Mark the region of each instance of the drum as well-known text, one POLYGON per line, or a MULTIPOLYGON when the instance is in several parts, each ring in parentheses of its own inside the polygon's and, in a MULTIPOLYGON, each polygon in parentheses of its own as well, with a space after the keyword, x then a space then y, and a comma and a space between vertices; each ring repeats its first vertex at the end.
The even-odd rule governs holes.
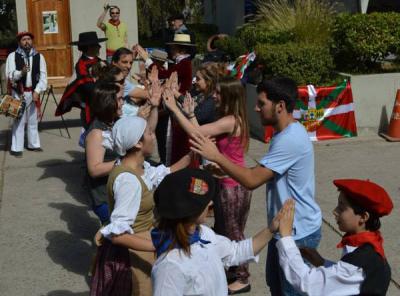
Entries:
POLYGON ((26 104, 25 100, 19 100, 12 97, 8 95, 5 95, 2 99, 0 103, 0 114, 4 114, 6 116, 10 116, 16 119, 20 119, 22 116, 24 112, 26 105, 26 104))

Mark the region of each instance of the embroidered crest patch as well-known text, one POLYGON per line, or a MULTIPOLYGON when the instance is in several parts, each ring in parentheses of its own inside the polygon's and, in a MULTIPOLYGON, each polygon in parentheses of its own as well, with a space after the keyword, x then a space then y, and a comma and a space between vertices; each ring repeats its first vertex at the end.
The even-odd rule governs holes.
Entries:
POLYGON ((190 192, 200 195, 204 195, 208 192, 209 188, 207 183, 201 179, 196 178, 192 177, 191 180, 189 191, 190 192))

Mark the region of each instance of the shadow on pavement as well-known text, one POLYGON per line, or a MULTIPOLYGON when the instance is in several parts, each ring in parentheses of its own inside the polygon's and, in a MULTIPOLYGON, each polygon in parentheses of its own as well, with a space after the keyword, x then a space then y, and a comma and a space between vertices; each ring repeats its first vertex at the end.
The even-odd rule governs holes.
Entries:
POLYGON ((9 143, 11 143, 11 137, 10 139, 11 133, 11 131, 7 129, 8 130, 1 130, 0 133, 0 151, 8 151, 9 149, 9 143))
POLYGON ((61 119, 60 117, 60 120, 52 121, 43 121, 39 123, 39 130, 58 129, 64 129, 66 124, 67 128, 80 127, 82 126, 82 123, 80 119, 64 119, 65 125, 61 119))
POLYGON ((90 294, 87 292, 82 292, 74 293, 70 291, 64 290, 58 290, 50 292, 45 296, 87 296, 90 294))
MULTIPOLYGON (((84 153, 79 151, 66 151, 73 159, 68 161, 63 159, 51 159, 38 163, 37 166, 45 169, 39 180, 50 178, 57 178, 61 180, 65 183, 65 190, 76 202, 68 203, 69 196, 64 202, 52 202, 47 205, 60 211, 60 219, 66 223, 68 231, 60 230, 56 230, 48 231, 45 236, 48 242, 47 253, 54 263, 60 265, 68 271, 84 276, 87 282, 89 282, 87 276, 94 253, 94 249, 92 243, 94 235, 100 226, 99 221, 89 215, 90 207, 88 194, 84 184, 86 173, 84 158, 84 153)), ((68 291, 61 290, 51 292, 47 295, 88 295, 80 293, 76 294, 68 291)))

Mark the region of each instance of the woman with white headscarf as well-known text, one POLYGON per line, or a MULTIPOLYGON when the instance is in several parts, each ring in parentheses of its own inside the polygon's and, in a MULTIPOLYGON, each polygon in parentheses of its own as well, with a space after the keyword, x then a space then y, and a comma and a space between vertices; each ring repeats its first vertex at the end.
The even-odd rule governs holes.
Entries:
POLYGON ((155 167, 146 162, 145 158, 151 155, 155 146, 155 136, 153 132, 148 126, 145 119, 135 116, 130 116, 117 120, 112 129, 112 137, 114 149, 121 158, 110 173, 107 188, 111 215, 109 224, 100 231, 105 238, 98 254, 96 268, 91 287, 91 295, 148 295, 152 295, 151 284, 151 270, 154 259, 154 248, 151 241, 150 230, 153 226, 154 219, 153 212, 154 206, 153 191, 167 174, 181 169, 189 165, 191 160, 191 154, 187 155, 169 168, 162 165, 155 167))

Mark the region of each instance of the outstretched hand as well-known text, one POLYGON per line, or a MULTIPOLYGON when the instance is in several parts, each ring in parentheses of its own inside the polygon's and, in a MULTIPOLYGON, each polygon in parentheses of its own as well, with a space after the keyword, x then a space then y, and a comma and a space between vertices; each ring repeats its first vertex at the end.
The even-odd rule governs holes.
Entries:
POLYGON ((279 211, 273 219, 270 225, 269 226, 270 231, 273 233, 278 232, 280 223, 279 225, 280 220, 283 216, 284 212, 285 211, 289 209, 293 200, 294 199, 287 199, 279 211))
POLYGON ((141 58, 146 61, 149 57, 149 56, 148 52, 141 46, 142 45, 136 44, 134 47, 141 58))
POLYGON ((158 68, 154 65, 151 69, 150 73, 148 77, 149 81, 152 83, 159 82, 159 73, 158 68))
POLYGON ((173 92, 179 91, 178 76, 176 71, 175 71, 173 72, 172 72, 169 79, 170 79, 170 87, 173 92))
POLYGON ((151 105, 145 104, 139 107, 137 116, 141 117, 147 120, 149 118, 151 111, 151 105))
POLYGON ((177 108, 177 104, 173 93, 171 90, 172 89, 165 89, 163 94, 163 98, 165 106, 172 111, 173 111, 177 108))
POLYGON ((288 199, 290 200, 286 201, 282 209, 281 208, 282 213, 279 220, 279 232, 281 236, 282 237, 291 236, 292 234, 294 217, 295 209, 295 203, 293 199, 288 199))
POLYGON ((216 162, 217 158, 220 153, 217 147, 210 138, 207 137, 199 133, 194 133, 196 134, 191 134, 191 139, 189 140, 191 145, 190 149, 210 161, 216 162))
POLYGON ((208 162, 207 164, 203 165, 203 169, 204 169, 210 172, 214 177, 219 178, 223 178, 227 176, 226 174, 219 165, 213 162, 208 162))
POLYGON ((162 89, 160 83, 157 78, 157 80, 152 83, 151 86, 151 94, 149 100, 152 106, 157 107, 159 106, 161 98, 162 93, 162 89))
POLYGON ((194 100, 191 96, 189 92, 187 92, 184 99, 182 107, 183 107, 184 112, 188 115, 190 115, 194 113, 195 105, 194 100))

